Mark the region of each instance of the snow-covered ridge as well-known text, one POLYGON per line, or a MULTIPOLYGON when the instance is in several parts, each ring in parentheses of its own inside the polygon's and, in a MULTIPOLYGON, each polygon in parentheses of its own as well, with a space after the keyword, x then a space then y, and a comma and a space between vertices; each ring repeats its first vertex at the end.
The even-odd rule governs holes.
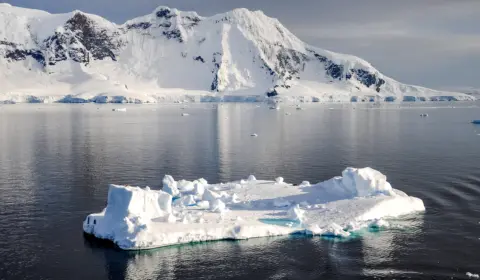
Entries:
POLYGON ((270 18, 260 11, 237 9, 210 17, 201 17, 195 12, 186 12, 162 6, 156 9, 150 14, 133 19, 119 25, 98 16, 77 11, 63 14, 55 14, 1 4, 0 12, 0 102, 6 103, 25 102, 122 102, 149 103, 180 100, 201 101, 250 100, 261 101, 267 98, 292 99, 306 101, 345 101, 474 100, 472 96, 459 93, 443 92, 402 84, 382 74, 369 63, 355 56, 336 53, 308 45, 295 36, 276 19, 270 18))
POLYGON ((163 190, 144 189, 137 187, 110 185, 107 206, 102 212, 88 215, 83 224, 84 232, 102 239, 109 239, 124 250, 145 249, 185 243, 227 239, 231 240, 294 234, 321 235, 347 237, 354 232, 366 227, 380 228, 390 226, 385 218, 396 217, 426 210, 422 200, 407 195, 399 190, 393 189, 382 173, 370 168, 356 169, 347 167, 341 176, 313 185, 306 181, 297 186, 285 183, 280 176, 273 181, 261 181, 251 175, 247 179, 223 184, 210 184, 204 179, 192 181, 176 181, 168 174, 163 181, 163 190))

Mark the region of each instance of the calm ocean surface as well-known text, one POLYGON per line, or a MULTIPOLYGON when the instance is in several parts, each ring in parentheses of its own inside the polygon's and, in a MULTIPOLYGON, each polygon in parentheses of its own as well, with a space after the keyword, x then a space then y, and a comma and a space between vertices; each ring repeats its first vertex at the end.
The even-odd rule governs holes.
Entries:
POLYGON ((300 111, 285 105, 281 110, 269 110, 265 104, 198 104, 182 109, 183 105, 142 105, 48 104, 0 105, 0 279, 373 279, 467 279, 466 272, 480 273, 480 125, 471 125, 470 120, 480 119, 480 103, 443 103, 439 104, 390 105, 373 109, 366 105, 332 105, 310 104, 300 111), (271 179, 280 176, 293 183, 322 181, 338 175, 346 166, 363 167, 370 166, 386 174, 392 186, 424 200, 427 212, 393 221, 396 227, 380 232, 368 232, 350 240, 298 237, 261 238, 235 242, 222 241, 169 247, 140 252, 124 252, 83 236, 81 223, 87 214, 100 211, 104 207, 109 183, 129 184, 159 188, 164 174, 171 174, 177 179, 195 179, 203 177, 212 182, 237 180, 253 174, 260 179, 271 179), (126 107, 128 112, 112 112, 112 108, 126 107), (420 113, 428 113, 429 117, 421 118, 420 113), (188 112, 190 116, 182 117, 182 112, 188 112))

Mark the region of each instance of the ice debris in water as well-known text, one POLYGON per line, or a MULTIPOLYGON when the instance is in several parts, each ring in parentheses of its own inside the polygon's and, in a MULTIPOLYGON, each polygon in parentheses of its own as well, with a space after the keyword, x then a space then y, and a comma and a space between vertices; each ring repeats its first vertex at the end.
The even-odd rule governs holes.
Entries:
POLYGON ((125 112, 128 110, 125 108, 113 108, 112 111, 121 112, 125 112))
POLYGON ((468 272, 467 271, 466 276, 470 278, 479 279, 480 277, 480 275, 479 274, 475 274, 468 272))
POLYGON ((145 249, 191 242, 225 239, 245 239, 257 237, 285 235, 296 233, 342 237, 350 236, 351 232, 365 227, 388 228, 387 218, 400 216, 426 210, 422 200, 409 196, 401 191, 392 188, 382 173, 370 168, 348 168, 343 171, 342 175, 313 185, 305 181, 299 186, 283 183, 283 178, 279 177, 274 181, 258 180, 253 176, 241 181, 216 184, 209 184, 204 178, 192 181, 182 180, 176 181, 172 176, 166 175, 163 179, 163 190, 126 186, 110 185, 108 193, 107 205, 102 212, 88 215, 83 224, 83 231, 99 238, 112 240, 120 249, 145 249))
POLYGON ((369 226, 373 228, 386 228, 390 226, 390 223, 386 221, 383 219, 374 219, 370 224, 369 226))
POLYGON ((250 135, 253 137, 258 137, 258 134, 254 133, 250 135))
POLYGON ((185 116, 189 116, 189 114, 187 113, 183 113, 180 115, 185 116))

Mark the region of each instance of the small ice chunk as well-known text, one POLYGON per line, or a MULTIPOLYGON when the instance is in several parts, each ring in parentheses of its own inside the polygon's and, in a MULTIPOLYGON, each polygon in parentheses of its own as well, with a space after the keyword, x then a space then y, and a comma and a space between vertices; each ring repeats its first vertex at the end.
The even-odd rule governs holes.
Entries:
POLYGON ((241 181, 240 179, 240 184, 246 184, 247 182, 246 181, 242 179, 241 181))
POLYGON ((302 210, 298 204, 296 204, 296 205, 290 208, 287 212, 287 214, 290 219, 302 222, 304 220, 305 210, 302 210))
POLYGON ((182 113, 182 116, 189 116, 189 114, 187 113, 182 113))
POLYGON ((217 193, 208 189, 207 188, 203 194, 202 199, 211 203, 212 203, 216 200, 220 198, 221 196, 217 193))
POLYGON ((177 182, 173 179, 173 177, 169 175, 165 175, 164 179, 163 180, 163 191, 167 192, 168 193, 174 197, 178 196, 180 192, 179 191, 177 186, 177 182))
POLYGON ((326 236, 341 237, 346 237, 350 236, 350 233, 344 230, 343 229, 342 227, 335 223, 333 223, 329 225, 328 228, 323 231, 322 235, 326 236))
POLYGON ((202 178, 201 178, 197 180, 198 182, 204 185, 208 185, 208 183, 206 179, 202 178))
POLYGON ((115 108, 113 109, 112 110, 112 111, 121 112, 125 112, 128 110, 125 108, 115 108))
POLYGON ((284 178, 282 177, 277 177, 275 180, 277 184, 282 184, 284 182, 284 178))
POLYGON ((204 209, 208 209, 210 208, 210 204, 209 201, 206 201, 205 200, 198 202, 197 205, 199 208, 204 209))
POLYGON ((421 117, 428 117, 428 114, 424 113, 420 114, 421 117))
POLYGON ((226 211, 226 206, 224 202, 220 199, 216 199, 211 205, 210 211, 215 212, 222 213, 226 211))
POLYGON ((470 278, 479 279, 480 277, 480 275, 479 274, 475 274, 468 272, 467 271, 466 276, 470 278))
POLYGON ((308 181, 304 181, 299 185, 302 186, 311 186, 310 182, 308 181))
POLYGON ((230 202, 233 203, 238 203, 239 201, 237 194, 234 193, 230 198, 230 202))
POLYGON ((182 192, 190 192, 194 190, 194 186, 193 182, 188 181, 184 180, 179 180, 181 181, 177 181, 177 185, 179 190, 182 192))
POLYGON ((254 133, 250 135, 253 137, 257 137, 259 135, 255 133, 254 133))
POLYGON ((247 180, 251 182, 254 181, 256 181, 257 180, 255 176, 254 175, 250 175, 247 180))
POLYGON ((312 225, 311 225, 306 228, 305 233, 307 235, 318 235, 322 234, 322 229, 316 224, 312 225))
POLYGON ((387 228, 391 225, 388 222, 383 219, 376 219, 372 221, 369 226, 373 228, 387 228))
POLYGON ((169 214, 167 217, 167 219, 166 219, 168 223, 176 223, 176 219, 177 220, 175 216, 173 214, 169 214))
POLYGON ((230 198, 230 195, 225 191, 221 191, 219 194, 221 198, 228 198, 226 199, 230 198))
POLYGON ((205 188, 204 184, 203 184, 199 182, 194 185, 194 193, 199 196, 203 196, 204 192, 205 192, 205 188))
POLYGON ((195 199, 193 195, 186 195, 188 196, 184 196, 178 199, 174 202, 175 205, 184 206, 191 206, 196 204, 196 203, 195 199))

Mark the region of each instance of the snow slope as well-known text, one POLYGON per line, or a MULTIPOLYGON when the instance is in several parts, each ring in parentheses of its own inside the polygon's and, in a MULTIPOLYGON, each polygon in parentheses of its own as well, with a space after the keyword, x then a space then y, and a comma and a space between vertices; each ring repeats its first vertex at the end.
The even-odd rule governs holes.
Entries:
POLYGON ((42 11, 14 7, 7 4, 0 4, 0 102, 135 102, 140 103, 182 100, 199 101, 226 101, 263 100, 268 96, 278 98, 311 101, 392 100, 472 100, 471 96, 459 93, 442 92, 403 84, 385 76, 365 61, 354 56, 335 53, 311 46, 301 41, 284 27, 278 20, 268 17, 260 11, 238 9, 206 18, 194 12, 184 12, 160 6, 151 14, 136 18, 119 25, 97 16, 77 11, 64 14, 52 14, 42 11))
POLYGON ((391 187, 382 173, 370 168, 357 169, 349 167, 343 171, 342 175, 314 185, 306 182, 296 186, 283 182, 283 178, 278 178, 274 181, 261 181, 252 176, 245 180, 223 184, 208 184, 203 178, 192 182, 183 180, 177 181, 167 174, 163 181, 163 189, 159 191, 135 187, 110 185, 106 208, 100 213, 88 215, 83 224, 84 231, 99 238, 111 240, 121 248, 127 250, 152 248, 184 243, 228 239, 237 239, 294 234, 321 235, 347 237, 353 232, 365 227, 386 227, 390 224, 384 218, 400 216, 425 210, 422 200, 408 196, 404 193, 391 187))

